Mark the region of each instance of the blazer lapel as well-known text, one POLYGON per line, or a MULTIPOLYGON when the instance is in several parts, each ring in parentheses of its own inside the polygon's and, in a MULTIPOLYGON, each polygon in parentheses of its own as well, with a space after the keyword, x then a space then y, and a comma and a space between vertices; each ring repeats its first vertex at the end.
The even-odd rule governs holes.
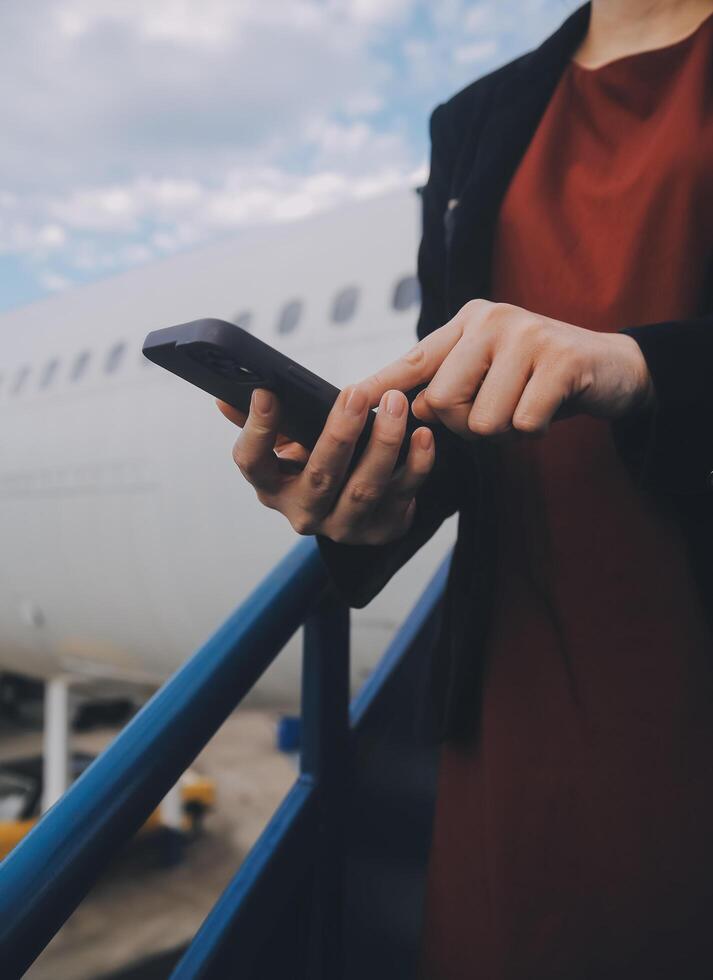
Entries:
POLYGON ((531 140, 565 66, 584 35, 589 21, 590 7, 588 3, 576 11, 538 48, 514 64, 511 71, 506 71, 494 93, 487 117, 479 132, 467 134, 466 141, 475 144, 473 161, 457 199, 451 199, 445 223, 449 233, 447 284, 449 315, 453 315, 470 299, 489 295, 490 267, 494 230, 499 208, 509 183, 531 140))

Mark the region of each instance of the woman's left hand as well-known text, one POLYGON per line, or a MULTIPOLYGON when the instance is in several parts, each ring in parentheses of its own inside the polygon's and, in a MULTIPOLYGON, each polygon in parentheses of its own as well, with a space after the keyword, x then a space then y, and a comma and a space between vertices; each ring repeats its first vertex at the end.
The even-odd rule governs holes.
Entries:
POLYGON ((513 430, 528 434, 544 434, 553 419, 580 413, 613 419, 648 404, 653 398, 653 384, 641 350, 634 339, 621 333, 600 333, 541 316, 511 305, 472 299, 447 323, 427 336, 403 356, 358 384, 366 390, 371 405, 376 405, 384 391, 394 388, 406 391, 424 382, 429 384, 412 402, 413 415, 425 422, 439 421, 464 438, 500 436, 513 430))

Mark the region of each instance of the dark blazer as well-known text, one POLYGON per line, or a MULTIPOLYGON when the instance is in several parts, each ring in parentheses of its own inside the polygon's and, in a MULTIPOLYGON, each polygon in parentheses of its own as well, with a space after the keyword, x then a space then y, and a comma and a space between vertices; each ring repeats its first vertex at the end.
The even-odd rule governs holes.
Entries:
MULTIPOLYGON (((423 228, 417 261, 423 301, 417 327, 419 339, 444 324, 471 298, 489 296, 493 234, 501 201, 565 67, 588 28, 589 3, 573 13, 541 46, 473 83, 434 110, 430 118, 431 162, 429 179, 422 192, 423 228)), ((477 734, 483 649, 492 606, 496 554, 492 445, 485 440, 469 443, 447 432, 436 441, 436 464, 418 494, 415 519, 406 536, 383 545, 346 545, 317 535, 320 550, 338 592, 352 607, 364 606, 452 513, 459 512, 458 534, 449 575, 439 636, 434 651, 433 687, 440 737, 464 740, 477 734)), ((643 491, 657 496, 661 505, 672 510, 680 522, 688 544, 692 569, 708 609, 713 606, 713 255, 697 319, 632 326, 624 330, 640 344, 653 379, 657 403, 651 412, 612 423, 616 445, 643 491)))

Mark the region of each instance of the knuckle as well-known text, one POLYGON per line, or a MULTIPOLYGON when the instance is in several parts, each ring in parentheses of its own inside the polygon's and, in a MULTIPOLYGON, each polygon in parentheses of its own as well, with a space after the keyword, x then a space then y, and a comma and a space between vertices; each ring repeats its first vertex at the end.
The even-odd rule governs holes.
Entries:
POLYGON ((347 497, 350 503, 359 507, 372 505, 380 498, 381 494, 380 489, 375 485, 363 482, 355 482, 347 488, 347 497))
POLYGON ((319 527, 319 522, 310 514, 304 512, 292 517, 290 522, 294 530, 301 535, 311 535, 315 534, 319 527))
POLYGON ((506 430, 508 426, 502 422, 486 414, 480 413, 468 417, 468 428, 472 433, 482 436, 490 436, 500 434, 506 430))
POLYGON ((450 406, 451 399, 447 393, 441 389, 435 388, 426 388, 422 394, 428 406, 435 411, 444 410, 450 406))
POLYGON ((472 338, 482 336, 483 327, 492 332, 501 331, 508 320, 505 315, 511 308, 506 304, 494 302, 483 299, 470 300, 468 305, 470 309, 464 328, 464 334, 472 338))
POLYGON ((329 530, 327 536, 336 543, 348 543, 350 539, 349 529, 343 525, 339 525, 329 530))
POLYGON ((541 418, 530 412, 525 412, 521 413, 516 413, 513 419, 513 425, 516 430, 528 434, 537 434, 545 431, 547 427, 546 422, 541 418))
MULTIPOLYGON (((383 370, 378 370, 371 376, 371 380, 375 388, 380 389, 388 387, 388 382, 386 378, 383 370)), ((407 358, 409 352, 408 351, 406 356, 407 358)))
POLYGON ((396 450, 400 447, 403 437, 400 429, 396 430, 390 427, 388 429, 382 428, 374 435, 380 446, 391 451, 396 450))
POLYGON ((371 530, 364 533, 361 539, 361 543, 369 545, 379 545, 389 542, 389 537, 381 530, 371 530))
MULTIPOLYGON (((425 352, 420 344, 417 344, 404 354, 401 359, 406 362, 410 366, 419 366, 425 361, 425 352)), ((378 378, 378 373, 376 377, 378 378)))
POLYGON ((492 302, 488 302, 481 310, 481 316, 482 320, 488 327, 493 328, 501 326, 505 315, 508 311, 507 304, 492 302))
POLYGON ((518 319, 518 331, 521 337, 525 339, 531 346, 538 348, 542 346, 546 339, 546 332, 544 326, 544 322, 540 317, 532 316, 527 316, 518 319))
POLYGON ((339 455, 343 454, 351 449, 355 440, 342 425, 329 428, 324 430, 323 437, 326 439, 328 452, 331 454, 339 455))
POLYGON ((474 298, 465 303, 464 310, 473 315, 480 315, 487 312, 489 308, 496 304, 482 298, 474 298))
POLYGON ((270 509, 277 509, 277 505, 272 495, 263 489, 255 488, 257 498, 260 504, 270 509))
POLYGON ((232 455, 234 462, 240 471, 246 476, 248 476, 250 471, 250 463, 243 446, 237 441, 233 448, 232 455))
POLYGON ((335 475, 321 467, 314 467, 309 465, 305 469, 305 476, 310 490, 319 494, 326 494, 330 492, 334 486, 335 482, 335 475))

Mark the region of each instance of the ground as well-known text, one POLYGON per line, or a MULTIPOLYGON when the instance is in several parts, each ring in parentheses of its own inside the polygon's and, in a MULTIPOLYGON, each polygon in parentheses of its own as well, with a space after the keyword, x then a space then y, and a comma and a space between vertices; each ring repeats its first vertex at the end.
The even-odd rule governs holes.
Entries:
MULTIPOLYGON (((174 868, 161 867, 156 847, 135 844, 110 868, 26 975, 29 980, 93 980, 151 955, 183 946, 193 935, 296 777, 295 764, 276 749, 275 731, 278 713, 269 710, 241 709, 231 716, 198 758, 193 768, 215 780, 217 789, 216 811, 207 818, 202 836, 187 845, 183 862, 174 868)), ((3 731, 0 740, 0 756, 6 758, 40 751, 41 735, 38 731, 3 731)), ((73 748, 98 752, 116 733, 104 730, 73 735, 73 748)))

